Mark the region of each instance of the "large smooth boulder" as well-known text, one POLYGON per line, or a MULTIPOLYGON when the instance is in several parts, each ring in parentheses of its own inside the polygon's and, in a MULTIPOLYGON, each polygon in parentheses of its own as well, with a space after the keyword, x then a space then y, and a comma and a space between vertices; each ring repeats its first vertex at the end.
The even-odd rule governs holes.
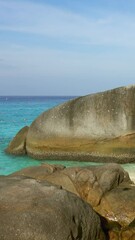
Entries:
POLYGON ((135 161, 135 85, 128 87, 123 87, 99 93, 77 98, 69 101, 43 113, 32 123, 29 129, 26 142, 26 149, 28 154, 33 157, 41 159, 72 159, 85 161, 120 162, 126 162, 135 161))
POLYGON ((10 154, 19 155, 25 155, 26 153, 26 138, 28 131, 29 127, 27 126, 24 127, 20 130, 9 144, 5 151, 10 154))
POLYGON ((0 239, 5 240, 74 240, 103 240, 104 236, 102 232, 100 224, 100 220, 98 216, 88 204, 74 194, 64 190, 60 187, 56 186, 44 181, 40 182, 34 179, 24 177, 20 176, 14 177, 8 176, 10 177, 0 177, 0 239))

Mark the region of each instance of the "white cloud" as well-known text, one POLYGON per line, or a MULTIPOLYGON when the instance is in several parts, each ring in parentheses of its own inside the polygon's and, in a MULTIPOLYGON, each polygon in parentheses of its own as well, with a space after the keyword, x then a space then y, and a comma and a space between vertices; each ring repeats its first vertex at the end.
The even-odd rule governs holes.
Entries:
POLYGON ((26 88, 19 89, 18 84, 23 82, 29 92, 32 86, 36 88, 33 93, 35 95, 38 88, 38 94, 45 90, 47 94, 84 94, 93 91, 116 86, 132 83, 135 78, 134 69, 135 56, 134 52, 135 42, 135 16, 125 15, 121 13, 102 11, 94 15, 90 12, 90 15, 85 16, 80 13, 76 13, 44 4, 25 2, 27 1, 0 0, 0 30, 6 31, 7 38, 3 37, 3 43, 0 39, 0 81, 2 94, 7 91, 8 81, 13 86, 12 95, 15 91, 19 94, 18 89, 26 94, 26 88), (54 41, 48 46, 43 43, 46 38, 54 41), (43 46, 35 43, 41 38, 43 46), (27 43, 27 34, 30 36, 29 43, 27 43), (55 40, 59 43, 59 51, 56 45, 55 40), (97 49, 94 45, 98 45, 101 47, 97 49), (8 40, 8 33, 12 41, 8 40), (14 32, 23 33, 15 35, 14 32), (61 42, 64 47, 60 47, 61 42), (69 48, 66 48, 68 42, 69 48), (35 41, 31 41, 34 37, 35 41), (118 47, 123 46, 123 48, 118 47), (72 45, 71 49, 70 44, 72 45))
POLYGON ((98 15, 100 17, 93 17, 91 11, 89 17, 62 9, 47 5, 47 4, 32 3, 28 2, 1 0, 0 3, 0 14, 3 20, 0 23, 0 30, 13 31, 19 32, 36 34, 49 37, 60 40, 66 43, 82 44, 87 45, 93 44, 98 45, 102 45, 135 46, 135 18, 133 15, 132 17, 124 14, 120 14, 113 12, 106 12, 98 15))

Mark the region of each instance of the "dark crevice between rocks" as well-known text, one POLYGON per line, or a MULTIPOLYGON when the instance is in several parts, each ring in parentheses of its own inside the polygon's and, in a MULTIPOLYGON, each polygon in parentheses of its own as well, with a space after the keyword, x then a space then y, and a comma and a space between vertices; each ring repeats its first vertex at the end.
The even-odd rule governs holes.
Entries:
POLYGON ((129 225, 129 227, 133 228, 134 227, 135 229, 135 218, 129 225))
MULTIPOLYGON (((71 239, 73 240, 77 240, 82 239, 83 233, 83 232, 81 224, 79 224, 78 229, 78 233, 76 237, 73 236, 73 232, 71 230, 70 235, 71 233, 71 239)), ((72 220, 75 225, 77 224, 78 225, 77 221, 76 223, 75 215, 74 217, 73 215, 72 220)))
POLYGON ((130 188, 125 187, 124 189, 123 187, 123 191, 128 191, 132 189, 130 188))
POLYGON ((26 139, 25 137, 24 146, 24 154, 27 155, 26 143, 26 139))
POLYGON ((110 238, 109 235, 109 231, 112 230, 116 232, 120 232, 122 227, 121 226, 118 222, 110 221, 108 221, 102 216, 97 213, 100 218, 101 222, 101 227, 105 235, 106 239, 107 240, 111 239, 110 238))
POLYGON ((77 239, 79 239, 77 240, 82 239, 82 235, 84 234, 82 234, 83 230, 82 232, 82 226, 80 224, 78 230, 78 234, 77 239))

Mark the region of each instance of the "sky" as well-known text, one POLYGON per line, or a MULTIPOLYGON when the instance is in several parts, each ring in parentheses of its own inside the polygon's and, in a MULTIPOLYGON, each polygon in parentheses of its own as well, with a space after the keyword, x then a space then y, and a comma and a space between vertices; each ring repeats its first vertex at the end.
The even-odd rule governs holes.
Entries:
POLYGON ((85 95, 90 93, 103 91, 121 86, 135 84, 135 0, 38 0, 0 0, 0 95, 41 95, 45 96, 58 95, 65 95, 76 96, 85 95))

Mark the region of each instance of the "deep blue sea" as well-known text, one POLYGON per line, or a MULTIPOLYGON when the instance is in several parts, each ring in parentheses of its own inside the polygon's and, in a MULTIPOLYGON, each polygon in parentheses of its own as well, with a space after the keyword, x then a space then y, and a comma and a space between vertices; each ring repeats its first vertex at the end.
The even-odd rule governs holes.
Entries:
MULTIPOLYGON (((56 161, 43 161, 35 160, 27 156, 17 156, 7 155, 4 151, 10 141, 21 128, 27 125, 28 127, 32 122, 32 121, 44 111, 75 97, 72 97, 35 97, 25 97, 1 96, 0 99, 0 175, 7 175, 16 171, 23 168, 30 166, 34 166, 42 164, 43 162, 59 164, 63 164, 67 166, 77 166, 79 165, 84 166, 91 165, 95 165, 95 163, 82 162, 82 163, 78 162, 66 161, 60 161, 57 158, 56 161)), ((132 172, 135 172, 135 164, 127 164, 123 167, 128 170, 132 170, 132 172)))

